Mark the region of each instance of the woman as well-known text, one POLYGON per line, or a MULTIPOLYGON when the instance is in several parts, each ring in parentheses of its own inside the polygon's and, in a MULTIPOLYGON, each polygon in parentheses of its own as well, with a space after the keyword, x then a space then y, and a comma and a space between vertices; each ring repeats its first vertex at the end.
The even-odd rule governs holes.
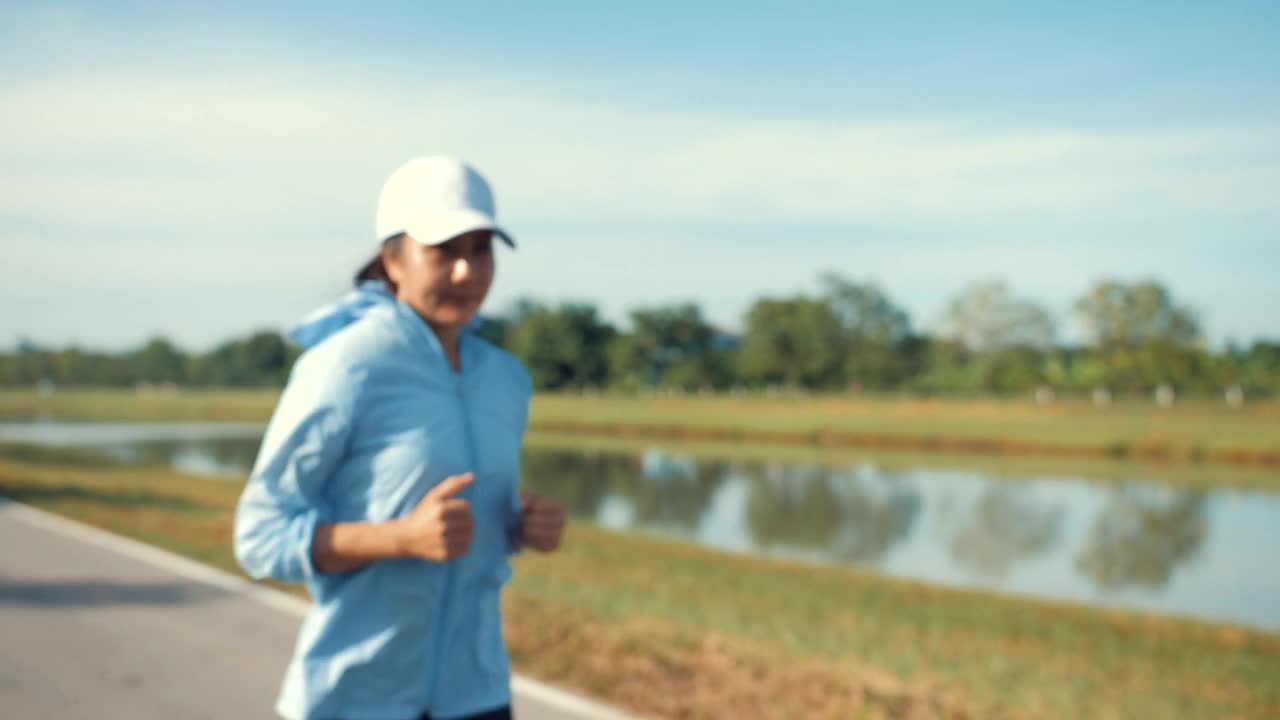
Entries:
POLYGON ((532 382, 519 361, 470 332, 494 276, 493 238, 515 247, 509 235, 496 224, 490 187, 474 168, 452 158, 430 157, 408 162, 389 177, 379 199, 377 226, 382 250, 357 276, 357 289, 337 304, 315 313, 290 335, 304 348, 271 420, 235 518, 235 552, 251 577, 305 583, 315 602, 303 625, 276 709, 286 719, 510 718, 509 667, 501 632, 499 591, 511 574, 507 556, 525 546, 548 553, 558 547, 565 522, 563 509, 553 500, 517 493, 532 382))

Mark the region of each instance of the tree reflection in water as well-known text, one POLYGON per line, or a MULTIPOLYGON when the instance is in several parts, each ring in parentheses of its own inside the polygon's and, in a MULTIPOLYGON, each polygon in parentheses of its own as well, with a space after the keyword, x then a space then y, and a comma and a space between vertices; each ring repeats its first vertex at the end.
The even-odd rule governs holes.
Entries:
POLYGON ((727 474, 727 467, 721 463, 700 463, 688 456, 674 455, 655 450, 644 452, 641 462, 642 481, 630 484, 626 496, 632 502, 637 523, 649 527, 686 534, 695 532, 703 514, 711 502, 712 497, 727 474))
POLYGON ((692 534, 726 473, 725 465, 714 463, 701 464, 690 458, 650 449, 639 456, 611 453, 595 454, 569 450, 531 450, 524 454, 525 487, 559 499, 572 515, 599 519, 605 501, 610 498, 625 500, 628 506, 630 522, 638 526, 680 534, 692 534))
POLYGON ((571 515, 592 518, 596 517, 604 500, 615 488, 634 484, 635 464, 631 457, 619 454, 593 454, 580 451, 539 449, 526 451, 524 457, 522 488, 557 498, 571 515))
POLYGON ((1051 548, 1057 537, 1063 513, 1062 503, 1047 504, 1036 497, 1033 488, 996 481, 984 490, 962 523, 948 538, 950 557, 959 564, 981 575, 995 579, 1004 577, 1015 563, 1038 555, 1051 548))
POLYGON ((747 502, 747 525, 756 544, 762 547, 786 547, 816 549, 832 559, 858 563, 877 563, 894 544, 907 536, 921 506, 921 499, 916 491, 888 473, 833 472, 822 468, 772 465, 743 471, 750 479, 750 490, 747 502))
MULTIPOLYGON (((700 462, 690 457, 651 449, 639 455, 564 450, 532 450, 525 453, 525 486, 560 499, 573 515, 600 520, 605 504, 620 501, 626 507, 624 525, 658 530, 680 536, 693 536, 720 489, 730 480, 744 489, 744 526, 755 547, 812 553, 826 560, 878 565, 894 546, 908 537, 924 505, 920 489, 909 478, 875 467, 834 471, 818 466, 700 462)), ((1205 494, 1147 486, 1128 486, 1112 491, 1074 565, 1100 588, 1161 587, 1166 584, 1175 568, 1195 557, 1208 532, 1205 494)), ((1049 552, 1060 537, 1067 513, 1065 504, 1038 498, 1034 487, 999 480, 982 485, 973 503, 950 504, 947 492, 933 498, 944 517, 957 513, 955 524, 943 523, 942 535, 952 561, 985 578, 1002 579, 1018 564, 1049 552)))
POLYGON ((1203 492, 1129 486, 1114 489, 1107 504, 1092 526, 1089 542, 1077 558, 1076 567, 1102 588, 1141 587, 1155 589, 1165 586, 1176 567, 1193 559, 1208 534, 1206 498, 1203 492))

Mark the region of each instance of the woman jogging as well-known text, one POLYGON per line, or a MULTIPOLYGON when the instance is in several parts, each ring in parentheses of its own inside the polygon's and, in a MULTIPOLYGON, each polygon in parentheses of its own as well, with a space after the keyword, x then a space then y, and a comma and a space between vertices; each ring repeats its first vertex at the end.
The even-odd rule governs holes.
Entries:
POLYGON ((315 602, 303 624, 276 709, 290 719, 406 720, 510 717, 510 675, 501 626, 499 593, 511 574, 507 556, 523 547, 548 552, 557 549, 565 523, 564 510, 553 500, 517 493, 532 382, 519 360, 471 333, 477 313, 495 273, 494 240, 515 244, 496 223, 491 188, 473 167, 452 158, 432 157, 413 160, 395 171, 382 188, 377 213, 378 254, 357 275, 355 292, 308 318, 290 334, 304 349, 275 410, 235 517, 235 553, 250 576, 306 585, 315 602))

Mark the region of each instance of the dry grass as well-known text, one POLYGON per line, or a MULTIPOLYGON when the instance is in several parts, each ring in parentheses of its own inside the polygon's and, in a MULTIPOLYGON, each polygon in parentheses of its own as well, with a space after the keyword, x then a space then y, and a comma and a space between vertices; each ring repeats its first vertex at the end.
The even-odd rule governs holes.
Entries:
POLYGON ((601 697, 646 716, 683 719, 720 718, 849 718, 954 719, 1004 716, 996 710, 979 710, 959 692, 925 682, 906 683, 892 674, 851 660, 784 654, 757 643, 712 632, 684 633, 669 621, 641 616, 613 622, 590 616, 576 608, 523 592, 516 588, 504 597, 505 635, 514 664, 543 680, 601 697))

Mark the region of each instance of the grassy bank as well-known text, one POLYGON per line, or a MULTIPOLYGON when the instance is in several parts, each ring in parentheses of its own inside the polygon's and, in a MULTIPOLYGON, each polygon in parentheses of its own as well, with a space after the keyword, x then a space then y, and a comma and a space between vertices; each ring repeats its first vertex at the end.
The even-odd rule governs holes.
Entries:
MULTIPOLYGON (((535 398, 531 421, 534 430, 546 433, 834 448, 882 449, 970 454, 1127 459, 1164 462, 1207 462, 1280 468, 1280 404, 1270 401, 1234 411, 1219 403, 1195 402, 1160 410, 1147 403, 1120 403, 1102 410, 1082 401, 1064 401, 1042 407, 1023 400, 962 400, 862 399, 843 397, 780 398, 579 396, 542 394, 535 398)), ((64 419, 266 421, 275 403, 275 391, 216 391, 138 394, 130 391, 74 391, 42 396, 32 391, 0 391, 0 418, 21 419, 50 416, 64 419)))
MULTIPOLYGON (((749 717, 767 710, 774 717, 1280 717, 1280 637, 1245 629, 934 588, 843 569, 812 567, 731 555, 651 539, 619 535, 579 523, 572 528, 559 555, 517 558, 517 575, 505 597, 508 641, 519 670, 642 711, 669 717, 749 717)), ((0 461, 0 494, 147 541, 235 571, 230 551, 231 516, 239 484, 186 476, 166 470, 123 466, 94 467, 82 453, 64 461, 53 452, 0 461)))
POLYGON ((781 398, 683 397, 664 398, 584 397, 546 395, 535 400, 533 426, 543 431, 678 439, 962 453, 1207 462, 1280 466, 1280 405, 1273 403, 1234 411, 1218 404, 1196 403, 1161 410, 1146 404, 1119 404, 1102 410, 1082 401, 1065 401, 1042 407, 1023 400, 860 399, 844 397, 781 398))
POLYGON ((27 420, 44 417, 78 421, 127 421, 131 422, 164 421, 267 422, 279 396, 276 390, 219 390, 185 390, 177 392, 137 392, 130 390, 74 390, 45 395, 32 390, 0 390, 0 419, 27 420))
POLYGON ((783 463, 840 469, 868 463, 887 471, 931 470, 946 473, 969 472, 1015 482, 1048 478, 1081 479, 1103 485, 1118 485, 1139 482, 1198 490, 1242 490, 1280 492, 1280 472, 1271 466, 1244 464, 1178 463, 1116 459, 1107 457, 1061 457, 1053 456, 955 453, 942 451, 888 450, 860 448, 831 448, 814 446, 619 437, 592 434, 533 432, 526 437, 525 448, 592 453, 618 453, 637 454, 656 448, 673 455, 690 457, 702 462, 747 463, 783 463))

